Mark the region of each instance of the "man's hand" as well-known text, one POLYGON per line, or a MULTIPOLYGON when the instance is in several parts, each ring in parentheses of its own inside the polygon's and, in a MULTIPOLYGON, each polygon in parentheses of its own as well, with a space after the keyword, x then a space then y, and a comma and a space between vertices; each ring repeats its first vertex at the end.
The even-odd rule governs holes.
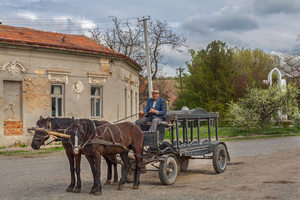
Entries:
POLYGON ((145 113, 141 110, 140 109, 139 114, 143 115, 145 113))
POLYGON ((149 111, 150 113, 154 113, 157 114, 159 112, 153 109, 152 107, 149 111))

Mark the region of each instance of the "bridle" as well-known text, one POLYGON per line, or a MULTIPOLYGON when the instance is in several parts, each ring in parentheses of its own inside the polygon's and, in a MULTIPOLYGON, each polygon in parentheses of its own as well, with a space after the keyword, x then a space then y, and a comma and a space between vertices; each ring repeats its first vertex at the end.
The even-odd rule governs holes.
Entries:
MULTIPOLYGON (((86 142, 82 142, 84 141, 83 139, 79 145, 78 142, 78 128, 76 128, 75 137, 75 142, 74 146, 71 140, 71 139, 70 137, 69 142, 71 145, 73 150, 79 152, 81 150, 87 145, 94 135, 97 129, 98 128, 102 126, 96 127, 94 120, 93 122, 92 120, 93 128, 94 128, 93 132, 90 136, 86 142)), ((79 121, 77 121, 77 127, 79 127, 79 121)), ((80 131, 84 132, 83 130, 80 131)))
MULTIPOLYGON (((41 143, 40 146, 43 145, 45 146, 45 142, 50 136, 50 134, 46 132, 42 131, 38 131, 45 134, 44 136, 40 136, 40 134, 36 134, 35 138, 33 139, 39 141, 43 141, 42 145, 41 143)), ((42 126, 36 125, 36 128, 43 128, 51 130, 51 121, 47 122, 49 121, 47 121, 45 126, 42 126)))

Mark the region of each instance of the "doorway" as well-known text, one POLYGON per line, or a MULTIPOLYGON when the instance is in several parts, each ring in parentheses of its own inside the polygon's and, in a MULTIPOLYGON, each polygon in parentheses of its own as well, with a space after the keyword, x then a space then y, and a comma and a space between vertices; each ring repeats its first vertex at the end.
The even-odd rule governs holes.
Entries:
POLYGON ((4 134, 5 136, 14 135, 21 135, 23 132, 22 111, 22 82, 20 81, 3 81, 3 108, 4 130, 4 134))

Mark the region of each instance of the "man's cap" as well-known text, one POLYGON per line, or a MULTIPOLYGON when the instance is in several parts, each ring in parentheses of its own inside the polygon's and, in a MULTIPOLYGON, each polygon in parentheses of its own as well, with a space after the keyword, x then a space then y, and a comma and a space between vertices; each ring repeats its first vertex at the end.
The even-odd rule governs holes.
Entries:
POLYGON ((153 89, 152 93, 159 93, 159 90, 157 89, 153 89))

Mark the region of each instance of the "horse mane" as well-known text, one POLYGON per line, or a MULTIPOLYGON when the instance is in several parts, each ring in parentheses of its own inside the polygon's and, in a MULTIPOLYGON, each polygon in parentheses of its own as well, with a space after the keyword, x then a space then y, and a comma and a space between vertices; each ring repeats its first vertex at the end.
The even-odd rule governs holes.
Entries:
POLYGON ((106 121, 93 120, 87 119, 77 119, 79 120, 75 120, 77 121, 82 125, 86 127, 88 132, 88 134, 92 134, 94 132, 95 128, 95 126, 98 127, 106 124, 110 124, 108 123, 110 122, 106 121))
POLYGON ((71 118, 49 118, 50 121, 53 125, 54 129, 65 129, 72 123, 73 119, 71 118))

